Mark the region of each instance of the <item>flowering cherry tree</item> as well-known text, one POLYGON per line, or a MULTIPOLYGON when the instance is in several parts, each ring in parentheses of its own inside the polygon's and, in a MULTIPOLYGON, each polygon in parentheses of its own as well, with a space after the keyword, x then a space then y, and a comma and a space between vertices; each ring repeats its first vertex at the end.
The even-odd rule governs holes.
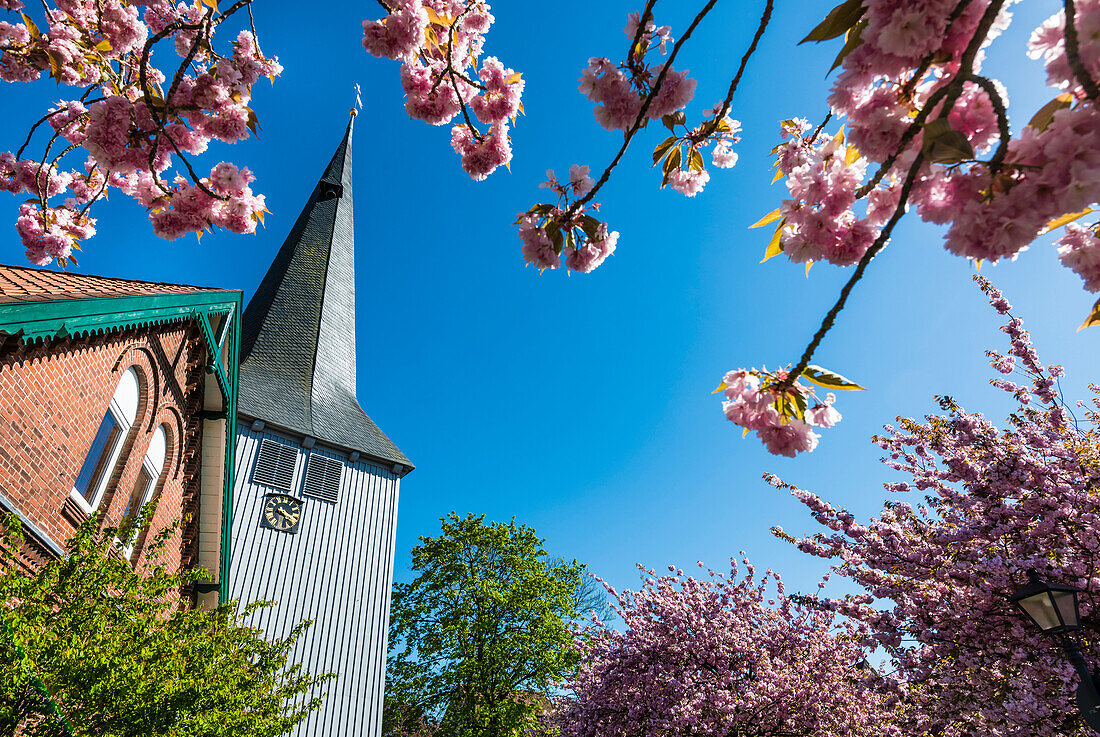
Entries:
POLYGON ((729 574, 710 572, 701 580, 670 567, 670 575, 658 576, 650 569, 640 591, 619 593, 606 584, 616 611, 623 619, 624 630, 604 628, 598 620, 577 635, 582 664, 566 688, 571 694, 560 700, 555 717, 563 737, 655 737, 667 735, 742 735, 760 737, 791 735, 828 735, 838 737, 901 736, 892 723, 898 699, 879 691, 874 673, 866 667, 864 643, 869 639, 863 623, 834 627, 834 616, 815 605, 816 597, 787 596, 781 580, 770 572, 758 579, 751 564, 743 576, 733 560, 729 574))
POLYGON ((252 85, 264 76, 272 79, 282 71, 277 61, 262 54, 251 23, 222 47, 214 47, 214 30, 243 10, 251 20, 251 0, 238 0, 219 12, 218 0, 173 3, 168 0, 59 0, 45 4, 37 21, 22 10, 22 0, 0 0, 0 8, 18 16, 19 21, 0 20, 0 79, 9 82, 32 82, 47 74, 73 97, 57 103, 33 125, 19 150, 0 153, 0 190, 30 196, 20 207, 16 226, 30 261, 37 264, 77 262, 72 251, 96 232, 90 208, 113 187, 147 207, 154 233, 169 240, 217 226, 238 233, 252 233, 265 212, 263 196, 252 192, 253 174, 246 168, 222 161, 201 176, 187 157, 205 152, 211 141, 238 142, 256 131, 257 119, 249 106, 252 85))
MULTIPOLYGON (((803 40, 836 43, 840 49, 830 72, 840 68, 828 97, 829 114, 816 126, 801 118, 781 121, 774 182, 784 179, 789 196, 753 227, 775 224, 764 260, 780 255, 807 267, 818 261, 855 269, 798 362, 777 372, 735 370, 724 382, 726 416, 746 430, 755 430, 771 451, 789 455, 814 448, 818 437, 811 428, 830 426, 840 415, 831 408, 824 423, 806 414, 806 405, 817 400, 798 379, 812 380, 812 357, 874 256, 885 247, 898 221, 909 209, 925 221, 946 226, 945 248, 977 263, 1013 258, 1043 232, 1066 226, 1056 245, 1062 262, 1082 277, 1087 290, 1100 291, 1100 223, 1081 225, 1074 221, 1089 214, 1100 197, 1100 82, 1100 0, 1069 0, 1032 34, 1027 55, 1042 62, 1057 93, 1014 137, 1009 129, 1007 88, 981 73, 986 48, 1010 25, 1013 0, 843 0, 803 40)), ((709 148, 711 165, 725 169, 736 164, 740 125, 731 115, 739 80, 771 22, 774 0, 765 0, 759 24, 721 101, 689 122, 697 81, 673 66, 681 49, 718 3, 708 0, 683 31, 657 25, 654 0, 628 17, 624 60, 593 57, 580 73, 579 92, 593 102, 596 120, 604 129, 624 131, 623 144, 599 177, 558 185, 553 177, 545 184, 559 199, 535 205, 517 219, 524 260, 542 270, 593 271, 621 244, 608 223, 596 218, 597 196, 637 135, 651 121, 661 121, 671 134, 653 148, 653 166, 660 166, 659 184, 694 198, 711 178, 703 154, 709 148)), ((488 5, 478 0, 384 0, 388 16, 365 24, 365 46, 374 53, 404 60, 402 74, 412 115, 440 125, 462 112, 466 121, 452 132, 465 168, 477 180, 493 167, 468 165, 466 150, 458 142, 477 142, 507 160, 501 147, 472 126, 465 102, 478 92, 507 96, 486 84, 479 88, 465 69, 473 68, 487 22, 477 23, 476 44, 466 40, 466 17, 488 15, 488 5), (414 88, 410 69, 427 69, 427 79, 414 88), (426 105, 446 114, 426 117, 418 111, 426 105)), ((1100 323, 1100 300, 1084 324, 1100 323)), ((506 94, 517 98, 521 90, 513 86, 506 94)))
POLYGON ((1025 572, 1032 567, 1048 580, 1081 587, 1082 649, 1092 664, 1100 662, 1100 626, 1095 597, 1100 591, 1100 434, 1100 398, 1067 406, 1056 388, 1062 368, 1041 364, 1026 332, 1003 295, 979 278, 995 309, 1007 318, 1008 353, 987 353, 999 375, 990 383, 1012 395, 1018 405, 1003 429, 978 414, 968 413, 951 397, 938 398, 943 414, 927 416, 923 422, 904 418, 875 441, 888 455, 883 461, 906 477, 885 487, 897 495, 877 517, 863 523, 810 492, 770 479, 802 501, 826 532, 796 539, 778 527, 773 530, 808 554, 835 561, 835 571, 865 589, 863 594, 821 601, 824 610, 862 622, 871 634, 862 645, 880 648, 893 666, 885 679, 910 706, 898 712, 903 734, 951 737, 979 734, 1017 736, 1090 735, 1073 700, 1077 676, 1055 643, 1039 633, 1006 599, 1027 580, 1025 572))

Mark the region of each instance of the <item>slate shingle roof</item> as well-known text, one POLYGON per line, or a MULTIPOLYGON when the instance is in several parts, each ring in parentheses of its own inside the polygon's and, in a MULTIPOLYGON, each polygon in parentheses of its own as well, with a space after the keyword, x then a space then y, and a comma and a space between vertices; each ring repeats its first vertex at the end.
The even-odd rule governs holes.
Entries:
POLYGON ((411 462, 364 412, 356 398, 354 232, 352 186, 352 123, 348 124, 345 136, 243 314, 239 398, 239 411, 245 416, 381 460, 411 468, 411 462))
POLYGON ((35 302, 184 293, 225 291, 212 288, 113 278, 70 272, 49 270, 18 266, 0 265, 0 303, 35 302))

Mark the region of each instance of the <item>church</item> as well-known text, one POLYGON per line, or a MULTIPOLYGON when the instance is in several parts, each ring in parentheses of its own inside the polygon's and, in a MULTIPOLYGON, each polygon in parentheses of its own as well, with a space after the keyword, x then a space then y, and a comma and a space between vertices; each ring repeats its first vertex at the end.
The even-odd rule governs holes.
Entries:
MULTIPOLYGON (((361 408, 356 392, 354 209, 352 191, 353 110, 347 129, 254 295, 243 308, 241 291, 133 281, 0 265, 0 510, 17 515, 26 533, 24 566, 65 554, 64 542, 79 523, 95 515, 101 527, 115 526, 141 511, 153 510, 151 528, 175 520, 185 520, 170 550, 170 567, 204 567, 211 579, 182 594, 198 606, 228 600, 271 600, 278 605, 252 613, 252 622, 271 637, 283 637, 299 620, 312 620, 291 658, 311 674, 335 673, 321 688, 322 705, 294 730, 294 736, 380 735, 399 486, 414 465, 361 408)), ((143 530, 120 548, 136 567, 143 564, 143 530)))
POLYGON ((362 409, 356 397, 354 222, 352 190, 352 117, 342 140, 256 292, 245 308, 242 325, 235 481, 233 497, 229 596, 244 602, 263 599, 279 602, 276 608, 258 611, 255 624, 278 637, 303 618, 314 622, 300 640, 294 658, 312 673, 335 672, 321 707, 298 728, 296 735, 379 735, 381 728, 389 606, 400 481, 413 465, 362 409))

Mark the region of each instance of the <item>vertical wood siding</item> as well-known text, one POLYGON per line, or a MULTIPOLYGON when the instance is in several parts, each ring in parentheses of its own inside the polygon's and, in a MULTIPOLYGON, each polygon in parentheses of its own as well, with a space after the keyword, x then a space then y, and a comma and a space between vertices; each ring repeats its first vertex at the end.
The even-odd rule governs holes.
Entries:
POLYGON ((294 737, 324 737, 349 735, 380 736, 399 485, 399 479, 388 470, 362 462, 351 464, 344 455, 317 446, 307 452, 294 441, 267 431, 258 434, 243 426, 238 432, 230 568, 230 597, 246 603, 256 600, 275 600, 277 606, 253 613, 251 621, 271 636, 284 636, 299 620, 313 620, 296 647, 291 658, 310 673, 336 672, 337 678, 321 686, 322 706, 295 730, 294 737), (304 501, 298 534, 289 534, 260 526, 264 495, 278 490, 252 482, 252 472, 262 437, 294 446, 298 453, 292 494, 304 501), (311 453, 339 459, 344 466, 338 503, 301 496, 306 460, 311 453))

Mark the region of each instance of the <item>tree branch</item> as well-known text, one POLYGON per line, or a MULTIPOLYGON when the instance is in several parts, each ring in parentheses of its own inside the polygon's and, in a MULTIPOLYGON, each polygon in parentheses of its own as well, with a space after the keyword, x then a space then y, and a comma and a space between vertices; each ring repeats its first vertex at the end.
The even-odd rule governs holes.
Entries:
POLYGON ((1088 98, 1095 102, 1100 96, 1100 89, 1089 73, 1080 57, 1078 35, 1077 35, 1074 0, 1064 0, 1065 16, 1065 26, 1064 33, 1066 54, 1070 65, 1078 81, 1084 89, 1088 98))

